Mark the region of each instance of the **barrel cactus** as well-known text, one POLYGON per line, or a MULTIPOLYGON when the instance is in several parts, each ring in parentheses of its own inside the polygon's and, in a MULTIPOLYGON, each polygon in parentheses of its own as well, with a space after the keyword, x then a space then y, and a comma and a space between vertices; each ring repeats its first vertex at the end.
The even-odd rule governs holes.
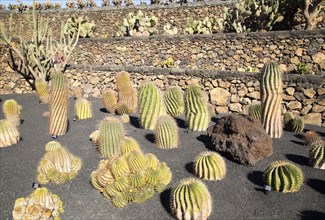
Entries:
POLYGON ((205 180, 220 180, 224 178, 226 173, 226 164, 224 160, 218 153, 210 151, 200 153, 195 159, 194 166, 195 175, 199 178, 201 178, 205 180))
POLYGON ((49 95, 48 86, 47 82, 43 79, 41 78, 39 78, 35 80, 35 88, 39 98, 39 102, 42 103, 48 103, 49 101, 49 97, 50 97, 49 95))
POLYGON ((183 93, 179 86, 175 86, 177 87, 172 87, 168 88, 164 94, 164 102, 166 106, 167 113, 171 115, 172 116, 179 116, 183 114, 184 112, 184 102, 183 93))
POLYGON ((121 153, 122 154, 127 154, 133 151, 141 151, 140 147, 137 141, 133 138, 129 137, 125 137, 124 141, 122 142, 120 147, 121 153))
POLYGON ((211 197, 210 193, 205 185, 201 180, 193 178, 184 178, 180 182, 176 184, 172 191, 171 207, 174 214, 177 219, 183 219, 187 220, 194 219, 207 219, 211 213, 212 205, 211 197))
POLYGON ((76 101, 75 105, 75 109, 76 117, 81 120, 83 119, 87 119, 92 118, 92 103, 86 99, 84 98, 78 98, 76 101))
POLYGON ((17 127, 12 125, 8 120, 4 119, 0 120, 0 148, 10 146, 17 143, 20 139, 20 135, 18 130, 17 127))
POLYGON ((317 132, 313 131, 306 131, 304 135, 304 139, 305 145, 310 146, 317 143, 321 143, 322 142, 322 138, 321 137, 317 132))
POLYGON ((118 96, 118 103, 120 102, 124 102, 128 108, 129 113, 133 113, 136 111, 137 105, 137 93, 133 86, 132 82, 130 78, 130 74, 128 72, 122 71, 120 72, 118 72, 116 76, 116 85, 118 96))
POLYGON ((286 112, 284 115, 284 119, 283 120, 284 126, 286 130, 290 130, 290 126, 289 126, 291 121, 296 117, 290 112, 286 112))
POLYGON ((115 113, 116 108, 117 104, 117 101, 115 93, 113 90, 110 89, 108 90, 104 92, 103 91, 102 97, 103 103, 107 112, 111 113, 115 113))
POLYGON ((7 99, 3 104, 3 112, 5 117, 8 121, 8 122, 14 126, 19 126, 20 124, 20 112, 22 108, 14 99, 7 99))
POLYGON ((317 143, 312 145, 310 148, 309 152, 310 162, 311 166, 312 166, 315 168, 321 169, 325 169, 325 156, 324 158, 325 152, 325 143, 323 140, 321 143, 317 143))
POLYGON ((260 121, 261 121, 261 104, 254 104, 250 106, 248 112, 249 116, 250 116, 260 121))
POLYGON ((96 130, 90 134, 89 139, 96 145, 100 144, 98 143, 100 134, 100 130, 96 130))
POLYGON ((283 88, 282 90, 282 76, 277 63, 271 62, 264 66, 261 76, 260 81, 261 101, 261 105, 262 123, 264 128, 269 135, 273 138, 280 138, 282 135, 282 124, 281 113, 282 109, 281 105, 283 88))
POLYGON ((303 182, 303 174, 301 169, 297 166, 290 162, 286 161, 278 161, 274 162, 268 167, 266 169, 263 176, 265 184, 271 187, 271 189, 277 191, 286 193, 290 192, 294 192, 298 191, 301 186, 303 182))
POLYGON ((174 118, 168 115, 163 115, 158 118, 154 131, 155 135, 155 141, 158 147, 164 149, 168 149, 177 148, 179 143, 178 130, 177 124, 174 118))
POLYGON ((296 133, 299 132, 303 132, 304 128, 304 122, 303 118, 299 117, 300 116, 294 117, 295 116, 291 113, 287 112, 284 116, 284 126, 287 131, 291 131, 296 133))

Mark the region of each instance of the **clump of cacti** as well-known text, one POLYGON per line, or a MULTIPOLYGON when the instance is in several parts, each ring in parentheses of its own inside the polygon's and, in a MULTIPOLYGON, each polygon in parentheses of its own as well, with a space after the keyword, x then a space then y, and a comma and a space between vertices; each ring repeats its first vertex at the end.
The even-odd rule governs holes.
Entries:
POLYGON ((141 126, 145 129, 152 130, 154 129, 158 118, 166 113, 166 111, 161 92, 156 86, 150 83, 145 83, 147 84, 142 84, 139 89, 139 104, 140 122, 141 126))
POLYGON ((83 119, 87 119, 92 118, 92 103, 86 99, 84 98, 78 98, 76 101, 75 105, 75 109, 76 117, 81 120, 83 119))
POLYGON ((168 114, 172 116, 179 116, 183 114, 184 112, 185 107, 184 106, 184 101, 183 92, 180 87, 176 86, 174 87, 170 87, 165 91, 164 96, 164 101, 166 108, 168 114))
POLYGON ((204 220, 208 218, 211 212, 212 206, 211 196, 209 190, 201 180, 194 178, 185 178, 178 182, 172 191, 171 206, 172 211, 176 218, 180 220, 183 219, 196 219, 194 220, 200 219, 204 220))
POLYGON ((160 192, 164 190, 171 180, 172 174, 169 168, 165 163, 161 162, 152 154, 148 154, 144 155, 140 150, 134 150, 130 152, 120 156, 113 157, 107 160, 102 160, 99 165, 96 171, 92 172, 91 177, 91 182, 94 188, 102 192, 105 197, 110 198, 113 204, 117 207, 122 208, 129 202, 142 203, 153 196, 155 191, 160 192))
POLYGON ((186 27, 184 31, 185 34, 211 34, 215 32, 217 23, 215 18, 213 18, 205 17, 203 21, 199 20, 193 20, 193 18, 188 18, 186 22, 186 27))
POLYGON ((282 135, 282 121, 281 117, 282 107, 281 103, 282 101, 282 95, 283 91, 282 86, 282 75, 280 71, 277 63, 271 62, 264 66, 261 76, 260 80, 261 102, 261 107, 262 123, 264 128, 269 135, 273 138, 280 138, 282 135))
POLYGON ((266 185, 271 187, 271 189, 277 191, 286 193, 289 192, 294 192, 298 191, 301 186, 303 182, 303 174, 301 169, 296 165, 290 162, 286 161, 275 161, 277 162, 273 162, 270 166, 266 168, 263 178, 266 185))
POLYGON ((82 163, 81 159, 73 155, 58 142, 54 141, 50 141, 52 142, 47 143, 45 147, 46 153, 40 161, 38 168, 38 180, 40 183, 45 184, 51 181, 58 184, 75 178, 80 169, 81 169, 82 163))
POLYGON ((200 153, 195 159, 194 166, 194 171, 196 176, 205 180, 220 180, 224 178, 226 174, 226 164, 224 160, 218 153, 210 151, 200 153))
POLYGON ((261 104, 254 104, 250 106, 248 110, 248 112, 249 116, 250 116, 260 121, 261 121, 261 104))
POLYGON ((43 79, 41 78, 39 78, 35 80, 35 88, 39 98, 39 102, 42 103, 48 103, 49 101, 49 95, 48 86, 47 82, 43 79))
POLYGON ((322 138, 321 137, 317 132, 313 131, 307 131, 304 135, 304 139, 305 145, 310 146, 317 143, 321 143, 322 142, 322 138))
POLYGON ((22 108, 17 102, 16 100, 12 99, 7 99, 3 104, 3 112, 5 117, 11 125, 16 126, 16 127, 20 125, 20 112, 22 108))
POLYGON ((8 120, 4 119, 0 120, 0 148, 10 146, 17 143, 20 139, 20 135, 18 130, 16 126, 12 125, 8 120))
POLYGON ((304 128, 304 122, 303 118, 299 117, 300 116, 294 117, 294 115, 292 113, 288 112, 284 114, 284 126, 287 131, 291 131, 296 133, 299 132, 303 132, 304 128))
POLYGON ((166 35, 177 35, 178 31, 177 27, 176 26, 172 27, 173 26, 169 23, 165 24, 163 28, 165 36, 166 35))
POLYGON ((64 212, 63 204, 59 197, 55 194, 50 193, 46 187, 36 188, 32 194, 25 198, 20 198, 16 199, 12 213, 13 219, 17 220, 20 219, 59 219, 59 215, 64 212))
POLYGON ((179 143, 178 131, 178 127, 176 122, 174 118, 168 115, 163 115, 158 118, 154 131, 155 137, 155 142, 158 147, 164 149, 168 149, 177 148, 179 143))
POLYGON ((187 124, 189 129, 195 131, 203 131, 207 130, 211 117, 210 113, 207 106, 206 99, 203 92, 198 85, 191 85, 186 88, 185 93, 185 102, 186 118, 187 124))
POLYGON ((115 113, 117 105, 117 101, 115 93, 113 90, 110 89, 108 90, 104 92, 103 91, 102 97, 103 103, 105 107, 106 110, 110 113, 115 113))
POLYGON ((93 34, 95 29, 95 25, 93 22, 89 22, 87 17, 81 17, 71 16, 67 21, 64 27, 64 31, 66 35, 72 36, 76 34, 78 34, 78 27, 80 24, 79 37, 84 38, 91 37, 93 34))
POLYGON ((120 114, 126 113, 125 114, 133 113, 136 111, 137 105, 137 93, 133 86, 132 82, 130 78, 130 74, 127 72, 123 71, 116 73, 116 87, 118 95, 117 105, 118 104, 124 102, 127 108, 123 108, 125 112, 120 112, 120 114))
POLYGON ((311 146, 309 151, 310 163, 312 167, 320 169, 325 169, 325 142, 323 141, 321 142, 316 143, 312 145, 311 146))
POLYGON ((125 102, 123 101, 121 101, 117 103, 116 112, 119 116, 120 115, 126 114, 126 115, 130 114, 130 112, 129 108, 125 102))

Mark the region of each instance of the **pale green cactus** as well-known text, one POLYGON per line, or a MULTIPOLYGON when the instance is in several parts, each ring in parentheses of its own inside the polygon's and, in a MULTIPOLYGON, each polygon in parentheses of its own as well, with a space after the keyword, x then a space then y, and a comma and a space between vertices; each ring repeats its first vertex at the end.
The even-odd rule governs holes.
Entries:
POLYGON ((226 164, 224 160, 218 153, 210 151, 200 153, 195 159, 194 166, 195 175, 199 178, 201 178, 205 180, 221 180, 225 177, 226 173, 226 164))
POLYGON ((163 28, 165 36, 166 35, 177 35, 178 31, 177 27, 174 26, 173 28, 172 25, 170 23, 166 23, 168 24, 165 24, 163 28))
POLYGON ((104 92, 103 92, 102 96, 102 100, 106 110, 110 113, 115 113, 117 105, 117 101, 115 93, 113 90, 110 89, 108 90, 104 92))
POLYGON ((70 36, 74 36, 73 35, 78 33, 78 27, 80 24, 80 30, 79 37, 84 38, 91 37, 93 34, 95 29, 95 25, 93 22, 89 22, 87 17, 81 17, 71 16, 67 21, 64 27, 64 33, 70 36))
POLYGON ((0 148, 10 146, 19 142, 20 140, 20 135, 18 130, 16 126, 12 125, 8 120, 4 119, 0 120, 0 148))
POLYGON ((12 99, 7 99, 3 104, 3 112, 5 117, 11 125, 16 126, 16 127, 20 125, 20 116, 22 107, 18 104, 16 100, 12 99))
POLYGON ((35 88, 39 98, 39 102, 42 103, 48 103, 49 101, 49 95, 48 86, 47 82, 43 79, 41 78, 39 78, 35 80, 35 88))
POLYGON ((316 143, 311 146, 309 151, 310 163, 312 167, 320 169, 325 169, 325 143, 323 140, 322 142, 316 143))
POLYGON ((78 98, 76 101, 75 105, 75 109, 76 117, 81 120, 86 119, 92 118, 92 103, 86 99, 84 98, 78 98))
POLYGON ((166 106, 167 113, 172 116, 179 116, 183 114, 185 109, 184 102, 183 92, 180 87, 176 86, 174 87, 170 87, 165 91, 164 96, 164 102, 166 106))
POLYGON ((215 32, 217 23, 216 19, 214 18, 205 17, 203 21, 197 20, 193 20, 193 18, 188 18, 186 22, 186 27, 184 31, 185 34, 211 34, 215 32))
POLYGON ((137 105, 137 93, 135 89, 133 88, 133 84, 130 78, 130 74, 127 72, 123 71, 116 73, 116 87, 118 95, 117 110, 118 114, 128 114, 133 113, 136 111, 137 105), (124 103, 124 105, 121 104, 124 103))
POLYGON ((177 148, 179 143, 178 128, 177 124, 174 118, 168 115, 163 115, 158 118, 154 131, 155 137, 155 142, 158 147, 164 149, 168 149, 177 148))

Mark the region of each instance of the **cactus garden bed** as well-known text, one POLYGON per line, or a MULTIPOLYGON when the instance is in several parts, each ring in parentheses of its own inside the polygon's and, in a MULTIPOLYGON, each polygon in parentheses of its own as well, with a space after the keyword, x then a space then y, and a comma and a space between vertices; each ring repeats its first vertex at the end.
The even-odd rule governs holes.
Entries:
MULTIPOLYGON (((204 181, 212 196, 212 211, 209 219, 300 219, 306 217, 325 218, 325 199, 324 195, 325 177, 323 170, 312 168, 308 162, 308 149, 301 138, 301 133, 284 132, 283 136, 279 139, 273 139, 273 155, 261 161, 254 167, 247 167, 239 164, 229 159, 225 159, 227 170, 225 177, 219 181, 204 181), (271 192, 266 195, 263 190, 264 186, 262 175, 267 166, 277 160, 285 160, 290 161, 299 166, 303 172, 304 180, 302 186, 297 193, 289 193, 271 192)), ((130 116, 131 122, 123 125, 128 136, 132 137, 138 141, 143 153, 154 153, 161 162, 165 162, 172 172, 172 181, 162 193, 155 193, 153 197, 141 204, 129 203, 123 208, 117 208, 97 190, 91 186, 90 179, 91 172, 95 171, 101 159, 100 154, 89 139, 89 135, 94 131, 100 120, 109 114, 105 112, 101 99, 92 98, 94 118, 90 119, 74 121, 74 99, 69 98, 69 129, 67 134, 56 139, 73 154, 83 160, 83 166, 75 179, 61 184, 49 183, 43 185, 53 193, 59 196, 63 203, 64 212, 59 216, 63 219, 172 219, 170 204, 170 197, 171 189, 180 180, 186 177, 194 177, 193 170, 193 161, 199 153, 209 150, 213 150, 206 132, 187 131, 183 117, 178 119, 180 146, 174 149, 166 150, 157 148, 153 142, 154 138, 153 132, 139 128, 139 117, 136 113, 130 116)), ((48 134, 48 118, 43 117, 43 113, 48 110, 48 104, 39 104, 35 93, 26 95, 1 95, 1 106, 6 99, 14 98, 22 107, 22 117, 23 122, 20 127, 21 141, 10 147, 0 148, 0 219, 11 219, 15 200, 21 197, 26 197, 34 191, 32 185, 37 179, 37 171, 38 163, 45 153, 44 145, 53 139, 48 134)), ((305 130, 313 130, 325 136, 324 129, 316 126, 306 125, 305 130)), ((209 125, 214 124, 214 117, 209 125)))

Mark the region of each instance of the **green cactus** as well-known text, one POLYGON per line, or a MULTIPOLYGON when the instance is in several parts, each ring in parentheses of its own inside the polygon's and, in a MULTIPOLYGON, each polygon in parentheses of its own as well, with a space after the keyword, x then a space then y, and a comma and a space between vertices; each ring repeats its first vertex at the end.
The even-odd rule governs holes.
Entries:
POLYGON ((210 151, 200 153, 195 159, 194 166, 195 175, 199 178, 201 178, 207 180, 221 180, 225 177, 226 171, 226 165, 224 160, 218 153, 210 151))
POLYGON ((304 139, 305 145, 310 146, 314 145, 312 144, 322 143, 323 141, 321 137, 317 132, 313 131, 307 131, 304 135, 304 139))
POLYGON ((249 116, 250 116, 260 121, 261 121, 261 104, 254 104, 250 106, 248 112, 249 116))
POLYGON ((99 142, 100 130, 96 130, 90 134, 89 139, 96 145, 100 144, 99 143, 98 140, 99 142))
POLYGON ((111 157, 119 154, 120 152, 120 146, 123 141, 124 141, 124 137, 125 135, 123 126, 121 122, 117 119, 113 117, 106 117, 101 121, 100 126, 100 131, 98 143, 99 143, 99 149, 101 156, 106 157, 111 157))
POLYGON ((155 141, 158 147, 164 149, 168 149, 177 148, 178 146, 179 139, 178 134, 178 129, 177 124, 174 118, 168 115, 163 115, 158 118, 155 128, 155 141))
POLYGON ((77 118, 81 120, 83 119, 87 119, 92 118, 92 103, 86 99, 84 98, 78 98, 76 101, 75 106, 75 110, 77 118))
POLYGON ((131 172, 135 172, 143 170, 146 168, 146 159, 142 152, 140 151, 133 151, 129 153, 127 159, 128 165, 131 171, 131 172))
POLYGON ((208 110, 207 105, 205 101, 204 94, 198 85, 190 85, 185 91, 185 101, 186 119, 189 129, 193 130, 194 131, 203 131, 207 130, 211 117, 211 116, 208 110))
POLYGON ((63 135, 67 132, 68 126, 68 93, 66 76, 62 74, 58 73, 57 73, 52 76, 51 85, 51 89, 50 106, 49 104, 50 110, 49 131, 47 132, 51 135, 63 135))
POLYGON ((260 80, 261 102, 261 107, 262 123, 264 128, 269 135, 273 138, 280 138, 282 135, 282 123, 281 114, 282 108, 281 104, 282 100, 282 75, 280 71, 277 63, 271 62, 264 66, 261 76, 260 80))
POLYGON ((291 113, 287 112, 284 116, 284 126, 287 131, 291 131, 296 133, 299 132, 303 132, 304 128, 304 122, 303 118, 299 117, 300 116, 294 117, 295 116, 291 113))
POLYGON ((164 94, 164 102, 166 106, 167 113, 171 115, 172 116, 179 116, 183 114, 185 109, 184 104, 183 92, 180 87, 176 86, 174 87, 169 87, 164 94))
POLYGON ((39 102, 42 103, 48 103, 49 101, 49 97, 48 86, 47 82, 43 79, 41 78, 39 78, 35 80, 35 88, 39 98, 39 102))
POLYGON ((284 115, 284 119, 283 121, 285 129, 289 131, 291 130, 290 125, 291 121, 296 117, 290 112, 286 112, 284 115))
POLYGON ((0 148, 10 146, 17 143, 20 141, 20 135, 18 130, 17 127, 12 125, 8 120, 4 119, 0 120, 0 148))
POLYGON ((121 114, 119 118, 122 123, 129 123, 130 121, 130 116, 127 114, 122 114, 122 116, 121 114))
POLYGON ((170 23, 166 23, 168 24, 165 24, 163 28, 165 36, 166 35, 177 35, 178 31, 177 27, 174 26, 173 28, 172 25, 170 23))
POLYGON ((5 117, 8 121, 10 123, 14 126, 16 126, 16 127, 20 125, 20 112, 22 108, 14 99, 7 99, 3 104, 3 112, 5 117))
POLYGON ((217 20, 214 18, 205 17, 203 21, 197 20, 193 20, 193 18, 188 18, 186 22, 186 27, 184 31, 185 34, 211 34, 215 32, 216 30, 217 20))
POLYGON ((297 166, 290 162, 286 161, 275 161, 277 162, 273 162, 270 166, 266 168, 263 178, 266 185, 271 186, 271 189, 277 191, 286 193, 289 192, 294 192, 298 191, 301 186, 303 182, 303 177, 302 170, 297 166))
POLYGON ((173 213, 177 219, 207 219, 211 213, 212 205, 211 197, 210 193, 204 183, 198 179, 192 178, 185 178, 178 182, 172 191, 171 207, 173 213))
POLYGON ((146 159, 146 167, 148 168, 157 169, 158 165, 159 165, 159 161, 155 155, 150 153, 149 153, 145 155, 146 159))
POLYGON ((131 113, 127 105, 124 101, 119 101, 117 104, 116 111, 118 115, 127 115, 131 113))
POLYGON ((312 145, 310 148, 309 152, 310 162, 311 166, 312 166, 315 168, 321 169, 325 169, 325 156, 324 158, 325 152, 325 142, 323 141, 312 145))
POLYGON ((172 57, 173 56, 169 56, 165 61, 161 62, 161 67, 164 68, 171 68, 175 67, 175 63, 172 57))
POLYGON ((117 98, 116 100, 115 92, 112 90, 110 89, 106 91, 102 94, 103 105, 104 104, 106 110, 110 113, 115 113, 116 108, 117 104, 117 98))
POLYGON ((62 146, 59 142, 55 141, 52 141, 48 142, 45 146, 45 151, 48 152, 52 152, 54 151, 62 148, 62 146))
POLYGON ((126 154, 121 156, 117 156, 117 157, 113 159, 111 166, 111 172, 116 180, 120 179, 122 176, 126 176, 127 175, 131 172, 128 163, 126 154))
POLYGON ((88 38, 92 36, 94 32, 95 28, 95 24, 92 22, 88 22, 88 18, 86 17, 76 17, 74 14, 73 16, 69 18, 65 24, 64 29, 64 33, 72 37, 73 35, 78 33, 78 26, 80 23, 80 30, 79 37, 84 38, 88 38))
POLYGON ((141 126, 145 129, 152 130, 154 130, 157 120, 160 116, 165 114, 166 112, 165 106, 163 102, 162 96, 160 90, 154 85, 150 83, 145 83, 147 84, 142 84, 139 89, 139 104, 140 122, 141 126))
MULTIPOLYGON (((126 104, 128 111, 126 114, 133 113, 136 111, 137 105, 137 96, 136 91, 133 87, 132 81, 131 81, 129 72, 121 71, 116 74, 116 87, 118 95, 118 103, 123 102, 126 104)), ((123 114, 122 111, 121 114, 123 114)))

